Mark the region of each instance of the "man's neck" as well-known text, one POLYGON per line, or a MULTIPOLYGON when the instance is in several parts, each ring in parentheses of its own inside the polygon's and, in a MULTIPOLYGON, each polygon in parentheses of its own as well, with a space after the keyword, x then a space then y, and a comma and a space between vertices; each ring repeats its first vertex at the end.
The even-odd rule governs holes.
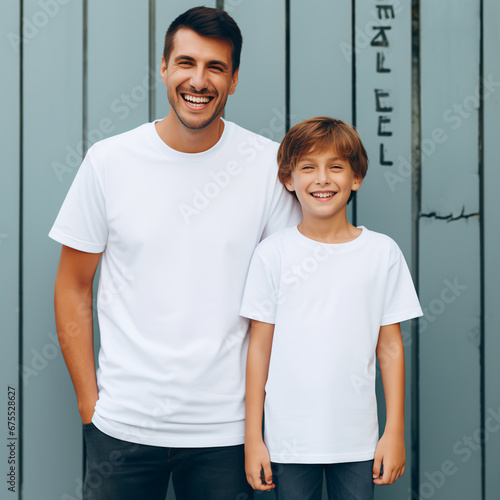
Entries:
POLYGON ((193 130, 186 127, 180 123, 175 113, 171 110, 167 116, 162 120, 156 123, 156 130, 160 138, 170 147, 175 150, 186 153, 199 153, 207 150, 213 147, 219 140, 224 129, 224 122, 219 118, 215 119, 211 124, 201 129, 193 130))

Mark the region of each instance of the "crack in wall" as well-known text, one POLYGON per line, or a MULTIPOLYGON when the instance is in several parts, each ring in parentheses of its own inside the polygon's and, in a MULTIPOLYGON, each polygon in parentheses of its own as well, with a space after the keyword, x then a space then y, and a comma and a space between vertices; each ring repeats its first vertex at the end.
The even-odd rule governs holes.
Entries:
POLYGON ((463 207, 461 213, 457 216, 453 216, 453 214, 445 215, 438 215, 437 212, 421 213, 420 217, 436 219, 437 220, 446 220, 447 222, 451 222, 459 220, 472 218, 475 217, 480 217, 480 212, 476 212, 467 214, 465 212, 465 207, 463 207))

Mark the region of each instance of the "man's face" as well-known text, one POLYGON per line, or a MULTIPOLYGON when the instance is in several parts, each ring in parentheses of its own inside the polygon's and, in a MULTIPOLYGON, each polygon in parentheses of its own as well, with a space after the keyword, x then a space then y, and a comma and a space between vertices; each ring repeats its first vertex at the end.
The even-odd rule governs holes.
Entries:
POLYGON ((163 81, 167 86, 167 92, 170 105, 180 122, 186 127, 193 130, 202 129, 209 125, 222 115, 228 96, 233 94, 238 81, 238 71, 232 74, 231 44, 222 40, 203 37, 191 30, 182 28, 175 35, 173 47, 168 61, 162 60, 161 72, 163 81))

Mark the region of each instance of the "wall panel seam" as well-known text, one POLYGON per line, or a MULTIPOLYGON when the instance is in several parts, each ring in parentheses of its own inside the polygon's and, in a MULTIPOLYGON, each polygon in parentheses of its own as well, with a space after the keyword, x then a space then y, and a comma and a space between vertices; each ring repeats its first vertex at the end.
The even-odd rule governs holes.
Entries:
POLYGON ((20 36, 19 55, 19 249, 18 300, 18 392, 19 417, 18 450, 18 487, 19 499, 22 500, 23 495, 22 491, 23 483, 23 436, 23 398, 24 394, 23 387, 22 368, 24 364, 23 347, 23 281, 24 277, 23 260, 24 241, 23 236, 23 220, 24 216, 23 205, 24 155, 23 156, 24 142, 24 124, 23 120, 24 108, 24 83, 23 79, 24 73, 23 69, 24 59, 24 39, 23 32, 24 0, 19 0, 19 32, 20 36))
MULTIPOLYGON (((484 430, 486 424, 485 365, 485 256, 484 233, 484 123, 484 88, 483 84, 484 78, 484 17, 483 19, 484 0, 479 0, 479 38, 479 93, 480 97, 479 101, 478 120, 478 163, 479 185, 479 214, 480 272, 480 316, 479 333, 480 337, 479 346, 480 386, 480 418, 481 426, 484 430)), ((481 440, 481 499, 485 500, 486 496, 486 440, 481 440)))
MULTIPOLYGON (((412 160, 412 253, 411 262, 415 287, 418 294, 419 290, 419 257, 420 235, 419 230, 421 206, 421 133, 421 70, 420 47, 420 0, 411 0, 411 7, 412 11, 411 20, 412 58, 412 95, 411 104, 412 110, 411 114, 412 118, 411 128, 412 160)), ((412 320, 411 326, 412 344, 411 392, 411 487, 413 492, 419 492, 420 474, 420 410, 419 406, 420 400, 419 331, 419 318, 412 320)))
POLYGON ((290 64, 291 59, 290 54, 290 0, 285 0, 285 131, 287 133, 290 128, 291 103, 290 80, 290 64))
POLYGON ((156 70, 157 72, 156 61, 155 36, 156 32, 156 0, 149 0, 148 42, 149 49, 148 56, 149 60, 148 77, 148 84, 149 88, 148 93, 149 104, 148 114, 148 118, 150 122, 155 119, 156 99, 156 70))

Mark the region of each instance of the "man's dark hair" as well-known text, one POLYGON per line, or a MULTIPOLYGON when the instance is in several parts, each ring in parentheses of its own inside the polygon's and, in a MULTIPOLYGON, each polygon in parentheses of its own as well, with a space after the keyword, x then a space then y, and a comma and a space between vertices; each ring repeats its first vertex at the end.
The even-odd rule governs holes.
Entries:
POLYGON ((163 56, 167 65, 173 46, 175 34, 180 28, 187 28, 192 30, 200 36, 219 39, 227 41, 232 46, 232 74, 239 68, 242 43, 242 36, 239 28, 233 18, 227 14, 224 10, 200 6, 192 8, 177 17, 171 24, 166 32, 163 56))

